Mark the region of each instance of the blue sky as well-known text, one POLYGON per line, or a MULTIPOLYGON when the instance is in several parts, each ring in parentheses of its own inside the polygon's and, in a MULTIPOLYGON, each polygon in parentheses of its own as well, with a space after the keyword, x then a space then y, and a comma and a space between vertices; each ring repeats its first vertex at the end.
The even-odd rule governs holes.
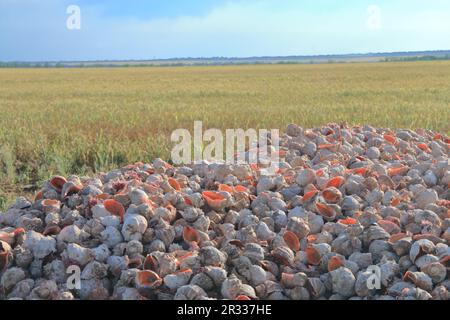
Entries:
POLYGON ((202 57, 221 56, 236 57, 282 55, 304 55, 344 53, 450 49, 450 1, 444 0, 226 0, 130 0, 126 1, 112 0, 107 1, 93 0, 0 0, 0 61, 21 60, 25 61, 142 59, 184 57, 202 57), (77 5, 80 9, 80 29, 72 30, 67 29, 67 20, 70 15, 66 12, 68 5, 77 5))

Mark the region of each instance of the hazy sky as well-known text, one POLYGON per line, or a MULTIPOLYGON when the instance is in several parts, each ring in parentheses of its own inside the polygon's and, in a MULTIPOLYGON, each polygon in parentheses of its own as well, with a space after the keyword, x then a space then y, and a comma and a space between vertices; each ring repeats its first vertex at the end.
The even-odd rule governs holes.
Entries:
POLYGON ((226 56, 231 57, 285 55, 299 55, 368 52, 427 50, 450 49, 450 0, 246 0, 107 0, 0 0, 0 61, 21 60, 31 61, 56 60, 148 59, 153 58, 226 56), (67 25, 77 27, 78 16, 66 11, 71 4, 80 8, 80 29, 69 29, 67 25))

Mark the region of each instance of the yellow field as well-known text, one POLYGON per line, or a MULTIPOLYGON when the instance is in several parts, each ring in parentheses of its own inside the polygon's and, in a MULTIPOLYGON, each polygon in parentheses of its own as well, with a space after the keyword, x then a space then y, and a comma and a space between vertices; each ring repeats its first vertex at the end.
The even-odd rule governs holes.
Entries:
POLYGON ((437 62, 332 64, 312 65, 269 65, 206 67, 163 67, 96 69, 0 69, 0 208, 6 197, 23 192, 22 185, 39 183, 53 174, 81 174, 106 169, 139 160, 147 161, 155 157, 167 158, 171 149, 170 134, 176 128, 193 129, 193 120, 202 120, 205 127, 226 128, 285 128, 288 123, 295 122, 307 128, 331 122, 345 121, 351 124, 370 124, 374 126, 412 128, 422 127, 450 133, 450 61, 437 62))

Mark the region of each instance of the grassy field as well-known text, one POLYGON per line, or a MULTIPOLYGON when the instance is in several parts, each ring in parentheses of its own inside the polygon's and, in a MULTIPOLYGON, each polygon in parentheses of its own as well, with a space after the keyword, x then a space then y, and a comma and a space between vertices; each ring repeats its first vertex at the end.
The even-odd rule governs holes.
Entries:
POLYGON ((208 67, 180 67, 53 69, 0 69, 0 207, 14 196, 25 192, 24 187, 31 189, 53 174, 81 174, 103 170, 139 160, 148 161, 155 157, 168 158, 171 149, 170 134, 176 128, 193 129, 193 120, 202 120, 205 127, 224 128, 285 128, 288 123, 295 122, 307 128, 331 122, 345 121, 351 124, 370 124, 376 126, 404 128, 427 128, 450 133, 450 61, 434 62, 417 62, 302 65, 263 65, 208 67))

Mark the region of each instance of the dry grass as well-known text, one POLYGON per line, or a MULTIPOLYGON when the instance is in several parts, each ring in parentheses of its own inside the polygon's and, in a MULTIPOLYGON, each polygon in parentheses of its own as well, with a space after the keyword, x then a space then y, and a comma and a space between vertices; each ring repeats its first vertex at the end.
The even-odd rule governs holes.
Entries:
POLYGON ((156 157, 167 158, 171 149, 170 134, 176 128, 193 128, 193 120, 202 120, 205 127, 226 128, 284 128, 289 123, 294 122, 306 127, 332 122, 346 121, 351 124, 371 124, 375 126, 411 128, 423 127, 445 132, 450 132, 450 62, 415 62, 411 63, 389 63, 302 65, 269 65, 206 67, 167 67, 96 69, 0 69, 0 207, 4 198, 22 192, 25 184, 38 184, 53 174, 82 174, 114 167, 139 160, 146 161, 156 157))

